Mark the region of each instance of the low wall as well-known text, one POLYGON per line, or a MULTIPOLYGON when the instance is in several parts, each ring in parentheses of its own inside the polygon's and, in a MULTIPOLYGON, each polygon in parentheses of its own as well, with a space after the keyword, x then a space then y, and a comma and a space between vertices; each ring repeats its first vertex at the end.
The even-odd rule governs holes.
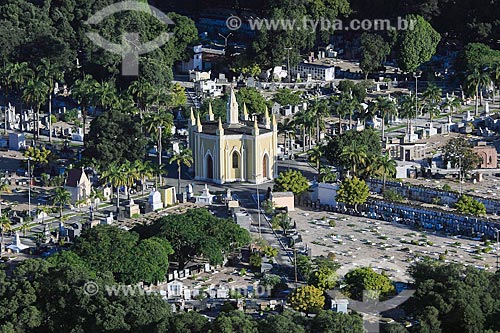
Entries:
MULTIPOLYGON (((399 194, 411 200, 428 203, 432 203, 433 199, 437 197, 441 200, 440 204, 445 204, 451 207, 459 198, 461 194, 454 192, 450 192, 437 189, 415 186, 405 184, 396 182, 386 182, 386 189, 390 189, 395 191, 399 194)), ((498 214, 500 211, 500 200, 490 199, 469 194, 467 195, 484 204, 488 214, 498 214)), ((367 181, 371 191, 379 193, 382 191, 383 184, 382 180, 372 179, 367 181)))

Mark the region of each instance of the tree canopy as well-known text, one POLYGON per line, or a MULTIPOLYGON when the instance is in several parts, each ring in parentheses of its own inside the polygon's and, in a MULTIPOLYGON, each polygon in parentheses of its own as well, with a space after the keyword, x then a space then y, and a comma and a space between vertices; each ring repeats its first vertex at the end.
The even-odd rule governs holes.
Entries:
POLYGON ((110 164, 114 161, 123 162, 127 160, 132 162, 145 156, 147 140, 140 126, 140 122, 137 116, 133 116, 116 109, 112 109, 95 118, 91 123, 89 132, 85 137, 85 145, 84 156, 90 159, 95 159, 100 165, 105 166, 110 164))
POLYGON ((240 227, 229 219, 221 219, 214 216, 207 209, 190 209, 185 214, 165 216, 157 220, 152 224, 148 226, 140 226, 135 229, 140 233, 142 238, 147 239, 151 237, 158 237, 167 240, 171 245, 174 251, 171 257, 181 269, 195 257, 202 257, 208 260, 213 264, 221 264, 223 260, 230 252, 250 243, 251 239, 248 231, 240 227))
POLYGON ((436 48, 441 38, 438 32, 420 15, 408 15, 404 17, 410 23, 410 28, 402 31, 398 31, 398 40, 396 45, 398 66, 404 71, 409 72, 413 72, 423 63, 429 61, 436 51, 436 48))
POLYGON ((274 191, 289 191, 294 193, 294 195, 299 195, 307 190, 310 186, 307 178, 303 176, 301 172, 297 170, 290 170, 285 172, 281 172, 275 180, 274 191))
POLYGON ((138 234, 134 232, 128 232, 113 226, 98 226, 91 229, 85 230, 80 237, 76 239, 73 250, 78 255, 91 267, 97 271, 107 272, 111 272, 117 281, 128 283, 135 283, 139 282, 154 283, 165 280, 169 265, 168 257, 174 252, 167 240, 155 237, 140 240, 138 234))

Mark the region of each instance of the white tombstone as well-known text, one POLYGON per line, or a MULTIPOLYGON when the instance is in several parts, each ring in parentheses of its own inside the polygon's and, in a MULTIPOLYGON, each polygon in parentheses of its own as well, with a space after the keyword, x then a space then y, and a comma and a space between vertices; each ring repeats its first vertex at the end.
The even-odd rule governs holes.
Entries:
POLYGON ((490 112, 490 109, 489 102, 485 102, 485 115, 488 116, 489 116, 490 112))
POLYGON ((470 110, 468 110, 466 114, 466 115, 463 120, 467 122, 469 122, 474 120, 474 118, 475 117, 471 116, 470 110))
POLYGON ((203 190, 201 195, 195 197, 197 205, 198 204, 207 205, 211 205, 213 201, 213 199, 215 195, 210 194, 207 184, 205 184, 205 186, 203 190))
POLYGON ((83 142, 84 140, 84 136, 83 129, 79 127, 76 130, 76 132, 71 133, 72 139, 74 141, 83 142))
POLYGON ((154 211, 163 208, 163 203, 161 199, 161 193, 155 189, 153 189, 148 198, 148 205, 149 211, 154 211))
POLYGON ((186 187, 186 194, 187 200, 190 200, 193 196, 193 188, 192 184, 188 184, 186 187))
POLYGON ((110 212, 109 216, 107 216, 103 221, 102 219, 101 224, 106 225, 112 225, 114 221, 114 219, 113 212, 110 212))

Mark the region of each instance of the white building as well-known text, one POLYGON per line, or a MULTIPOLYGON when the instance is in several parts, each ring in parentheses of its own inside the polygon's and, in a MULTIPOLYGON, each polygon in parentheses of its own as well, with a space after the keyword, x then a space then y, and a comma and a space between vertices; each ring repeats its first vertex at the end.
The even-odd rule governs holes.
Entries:
POLYGON ((82 167, 69 170, 68 174, 64 188, 71 193, 72 201, 73 205, 77 201, 82 200, 88 200, 91 193, 91 189, 92 185, 82 167))
POLYGON ((335 66, 330 66, 322 64, 313 63, 307 62, 302 62, 296 66, 291 69, 291 76, 300 76, 301 80, 305 80, 333 81, 335 78, 335 66))

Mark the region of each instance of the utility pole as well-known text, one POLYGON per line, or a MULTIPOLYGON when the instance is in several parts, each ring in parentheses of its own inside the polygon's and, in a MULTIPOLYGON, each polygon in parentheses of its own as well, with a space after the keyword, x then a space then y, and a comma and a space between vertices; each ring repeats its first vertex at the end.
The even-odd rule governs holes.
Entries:
POLYGON ((500 266, 499 265, 499 250, 500 252, 499 243, 500 229, 495 229, 497 241, 496 252, 496 257, 497 261, 496 266, 497 270, 498 270, 500 266))
POLYGON ((295 245, 294 243, 294 267, 295 283, 297 288, 298 282, 298 278, 297 261, 297 251, 295 245))
POLYGON ((419 73, 418 75, 416 71, 414 75, 414 76, 416 84, 415 89, 415 98, 416 114, 416 118, 418 115, 417 116, 418 111, 418 78, 422 77, 421 76, 419 73))
POLYGON ((257 200, 258 218, 258 229, 260 239, 262 237, 261 232, 261 213, 260 202, 259 189, 259 185, 256 177, 256 190, 257 200))
POLYGON ((28 167, 29 179, 28 196, 28 207, 29 205, 28 212, 28 216, 31 217, 31 171, 30 162, 31 158, 29 156, 28 159, 28 167))
POLYGON ((462 169, 461 171, 462 163, 462 158, 461 156, 457 157, 459 158, 459 193, 461 197, 462 195, 462 169))
POLYGON ((159 181, 159 185, 162 186, 161 166, 162 162, 162 126, 158 126, 159 133, 158 142, 158 148, 157 146, 158 152, 158 165, 159 181))
POLYGON ((287 71, 288 83, 291 83, 291 79, 290 64, 290 51, 292 48, 290 47, 285 48, 286 51, 287 49, 287 71))

